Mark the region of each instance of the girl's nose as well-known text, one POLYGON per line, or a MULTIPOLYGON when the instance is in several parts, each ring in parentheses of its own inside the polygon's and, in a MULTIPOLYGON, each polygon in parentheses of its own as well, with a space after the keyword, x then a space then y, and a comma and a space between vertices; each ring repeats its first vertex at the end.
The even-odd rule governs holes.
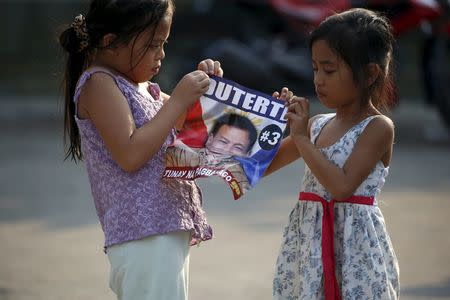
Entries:
POLYGON ((165 53, 163 45, 162 47, 161 45, 160 50, 157 54, 156 58, 158 59, 156 60, 163 60, 165 57, 165 53))
POLYGON ((158 56, 159 60, 163 60, 166 56, 166 52, 165 52, 163 47, 161 47, 161 51, 160 51, 158 56))
POLYGON ((319 86, 323 84, 323 81, 322 76, 319 75, 319 72, 316 72, 314 75, 314 84, 315 86, 319 86))

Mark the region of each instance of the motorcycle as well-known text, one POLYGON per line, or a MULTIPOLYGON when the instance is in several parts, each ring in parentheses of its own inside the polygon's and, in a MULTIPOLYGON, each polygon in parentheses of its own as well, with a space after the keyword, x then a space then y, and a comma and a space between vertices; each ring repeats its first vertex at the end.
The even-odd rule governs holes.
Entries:
POLYGON ((265 83, 262 90, 269 93, 286 84, 298 90, 313 92, 310 53, 307 43, 309 32, 323 20, 334 13, 356 7, 360 7, 382 12, 390 19, 395 37, 400 37, 415 29, 420 28, 423 44, 421 59, 418 63, 426 102, 438 110, 445 125, 450 129, 450 0, 279 0, 213 1, 209 0, 208 20, 215 20, 216 25, 206 24, 207 30, 203 44, 196 44, 203 49, 200 56, 218 59, 226 66, 227 77, 250 87, 261 88, 261 83, 265 83), (210 13, 219 11, 220 15, 215 16, 210 13))

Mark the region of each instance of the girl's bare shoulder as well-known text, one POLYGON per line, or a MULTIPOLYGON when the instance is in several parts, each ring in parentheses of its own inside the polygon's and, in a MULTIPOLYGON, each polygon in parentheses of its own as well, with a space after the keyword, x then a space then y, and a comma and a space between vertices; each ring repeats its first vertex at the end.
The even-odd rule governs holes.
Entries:
POLYGON ((362 135, 365 136, 371 137, 371 139, 379 140, 380 141, 393 140, 394 136, 395 128, 394 122, 388 116, 381 114, 377 114, 367 125, 362 135))

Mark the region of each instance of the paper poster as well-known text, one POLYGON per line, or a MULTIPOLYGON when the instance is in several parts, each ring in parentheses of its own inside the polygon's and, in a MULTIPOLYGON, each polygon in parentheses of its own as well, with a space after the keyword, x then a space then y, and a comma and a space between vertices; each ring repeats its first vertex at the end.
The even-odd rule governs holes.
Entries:
POLYGON ((284 118, 287 111, 283 102, 270 96, 242 86, 232 81, 217 77, 211 77, 211 83, 208 91, 195 103, 190 107, 183 127, 177 135, 172 145, 167 149, 166 160, 166 167, 163 177, 187 180, 192 180, 202 177, 219 176, 230 186, 234 199, 238 199, 247 191, 257 184, 275 155, 281 142, 286 125, 284 118))

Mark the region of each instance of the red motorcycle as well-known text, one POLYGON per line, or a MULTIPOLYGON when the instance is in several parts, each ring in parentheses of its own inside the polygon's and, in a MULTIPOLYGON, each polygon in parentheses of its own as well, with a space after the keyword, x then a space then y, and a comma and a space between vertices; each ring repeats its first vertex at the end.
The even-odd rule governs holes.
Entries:
POLYGON ((421 28, 423 40, 422 61, 417 64, 421 74, 426 101, 437 108, 446 126, 450 127, 450 0, 305 0, 248 0, 244 1, 234 1, 235 11, 230 10, 230 1, 215 1, 216 7, 212 6, 210 12, 219 11, 226 16, 222 23, 226 23, 229 18, 236 24, 222 29, 222 33, 235 29, 231 35, 225 33, 223 38, 217 38, 217 32, 213 35, 203 55, 221 60, 227 67, 227 77, 248 86, 259 87, 263 81, 268 92, 286 84, 297 89, 312 88, 312 74, 307 39, 309 32, 329 15, 355 7, 361 7, 382 12, 390 19, 395 36, 399 37, 414 29, 421 28), (301 88, 298 83, 305 83, 301 88))

